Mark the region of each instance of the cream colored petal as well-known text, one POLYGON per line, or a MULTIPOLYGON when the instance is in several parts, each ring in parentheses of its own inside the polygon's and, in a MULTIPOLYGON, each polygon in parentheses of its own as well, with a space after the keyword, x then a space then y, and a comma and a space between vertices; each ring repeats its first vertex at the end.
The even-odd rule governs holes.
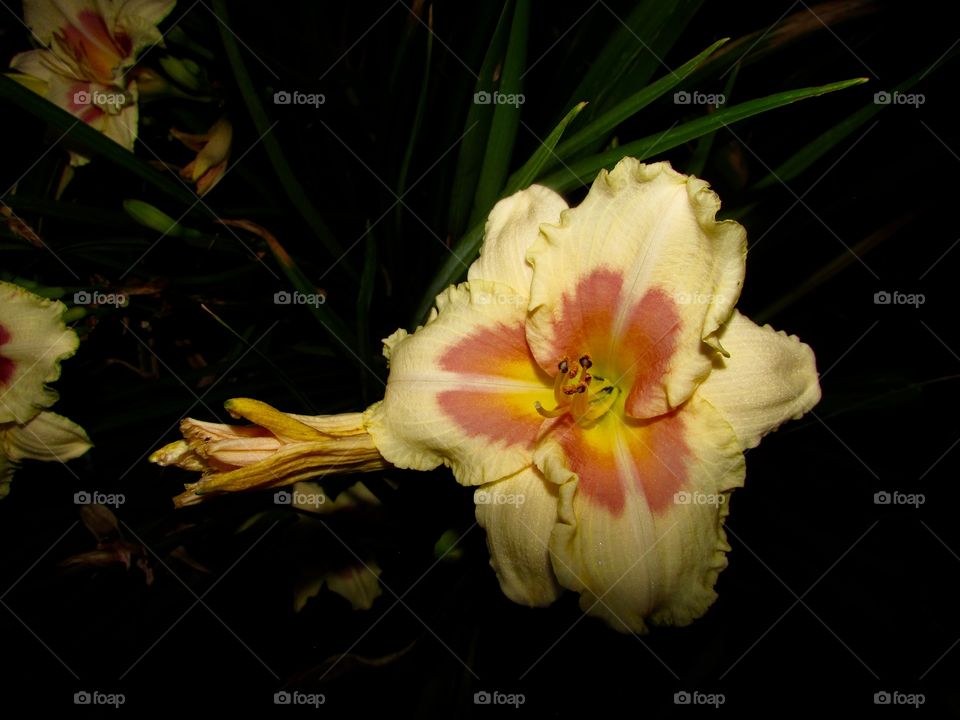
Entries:
POLYGON ((128 0, 119 3, 115 24, 116 29, 125 32, 131 39, 133 48, 132 55, 136 56, 142 49, 150 45, 161 44, 163 39, 157 25, 166 18, 176 5, 175 0, 128 0))
POLYGON ((745 449, 755 447, 763 436, 791 419, 798 419, 816 405, 822 398, 813 350, 794 336, 773 330, 769 325, 759 327, 736 310, 719 334, 719 340, 730 357, 716 357, 713 370, 708 378, 698 389, 697 394, 714 406, 733 428, 745 449))
MULTIPOLYGON (((38 49, 20 53, 14 56, 10 63, 11 68, 19 72, 48 83, 53 75, 58 75, 70 78, 74 74, 74 69, 53 53, 44 49, 38 49)), ((75 81, 82 78, 74 77, 75 81)))
POLYGON ((559 519, 550 542, 554 568, 560 584, 579 593, 581 609, 623 632, 646 632, 648 620, 656 624, 685 625, 704 614, 716 597, 713 584, 727 563, 725 554, 729 549, 722 527, 732 489, 742 484, 744 473, 743 455, 732 430, 707 403, 694 396, 678 413, 646 423, 627 424, 617 417, 607 418, 586 433, 603 432, 603 436, 586 435, 573 444, 592 451, 572 452, 570 440, 545 442, 536 459, 548 479, 560 484, 559 519))
POLYGON ((139 109, 135 99, 126 104, 123 110, 118 114, 103 113, 96 121, 88 123, 128 151, 133 152, 138 133, 138 125, 139 109))
POLYGON ((458 481, 466 485, 482 484, 506 477, 529 465, 541 418, 534 405, 538 401, 552 407, 552 381, 540 371, 527 348, 524 336, 525 299, 504 286, 480 281, 449 288, 437 297, 437 308, 426 326, 411 335, 394 336, 389 344, 390 371, 384 399, 367 410, 364 422, 381 454, 390 462, 402 468, 429 470, 443 464, 451 467, 458 481))
POLYGON ((561 211, 569 208, 562 197, 553 191, 542 186, 534 185, 498 202, 492 210, 486 222, 484 240, 479 257, 468 270, 468 281, 486 280, 506 285, 522 296, 528 296, 533 271, 531 266, 526 260, 526 253, 538 236, 540 225, 544 223, 559 223, 561 211))
POLYGON ((474 493, 477 520, 486 531, 491 565, 495 571, 504 594, 513 601, 523 605, 540 607, 550 605, 562 591, 551 566, 549 540, 557 520, 558 488, 552 483, 547 482, 536 468, 530 467, 511 477, 479 487, 474 493))
MULTIPOLYGON (((115 3, 92 0, 23 0, 23 7, 25 22, 37 38, 45 45, 49 45, 53 38, 54 34, 60 33, 66 25, 80 26, 80 15, 91 14, 103 16, 115 3)), ((111 26, 114 15, 106 17, 107 27, 111 26)))
POLYGON ((3 454, 12 461, 17 462, 27 459, 65 462, 82 455, 93 446, 84 428, 64 417, 50 411, 43 411, 24 425, 11 424, 0 436, 3 454))
POLYGON ((702 351, 704 342, 716 344, 714 334, 732 311, 742 284, 745 265, 745 230, 736 222, 714 220, 721 202, 704 181, 675 172, 666 162, 647 165, 626 157, 610 173, 600 172, 582 204, 563 213, 559 226, 545 225, 527 257, 534 266, 526 337, 542 368, 553 369, 561 358, 590 354, 597 374, 614 379, 627 393, 627 413, 638 418, 653 417, 680 406, 710 373, 710 357, 702 351))
POLYGON ((15 421, 22 424, 34 417, 40 410, 53 404, 58 397, 57 393, 46 385, 60 377, 60 362, 76 353, 80 341, 75 332, 67 328, 62 319, 66 308, 61 302, 42 298, 12 283, 0 282, 0 423, 15 421))

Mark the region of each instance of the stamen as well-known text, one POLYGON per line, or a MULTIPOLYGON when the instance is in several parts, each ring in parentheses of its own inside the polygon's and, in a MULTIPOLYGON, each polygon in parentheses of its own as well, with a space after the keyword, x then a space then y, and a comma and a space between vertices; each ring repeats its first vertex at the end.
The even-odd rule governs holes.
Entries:
POLYGON ((568 412, 569 408, 565 406, 559 406, 551 410, 546 410, 539 401, 535 401, 535 410, 544 418, 554 418, 562 416, 568 412))
POLYGON ((557 364, 558 372, 554 379, 554 396, 557 406, 551 409, 545 409, 539 401, 535 402, 535 409, 543 418, 557 418, 569 413, 578 425, 584 426, 602 417, 613 405, 619 395, 617 387, 605 385, 592 393, 593 382, 606 383, 603 377, 591 375, 588 370, 594 365, 589 355, 580 356, 576 365, 572 368, 566 356, 557 364))

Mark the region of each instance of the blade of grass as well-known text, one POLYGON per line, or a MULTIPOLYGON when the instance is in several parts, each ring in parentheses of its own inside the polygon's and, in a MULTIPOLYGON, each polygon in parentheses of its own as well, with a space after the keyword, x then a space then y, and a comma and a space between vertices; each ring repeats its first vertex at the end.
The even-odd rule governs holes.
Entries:
POLYGON ((725 75, 735 65, 745 67, 762 61, 768 57, 785 51, 801 41, 812 40, 822 32, 833 33, 835 28, 842 24, 865 17, 878 11, 880 6, 870 0, 832 0, 815 5, 799 5, 797 11, 783 18, 773 27, 766 26, 732 41, 695 72, 690 81, 692 87, 702 87, 716 75, 725 75))
MULTIPOLYGON (((720 110, 709 116, 692 121, 674 129, 614 148, 610 150, 574 163, 570 168, 537 181, 559 192, 592 182, 599 170, 611 166, 624 157, 631 156, 641 160, 711 132, 722 126, 804 99, 818 96, 866 82, 867 78, 858 78, 817 87, 787 91, 720 110)), ((482 221, 475 224, 456 244, 429 285, 418 306, 416 318, 419 322, 425 318, 437 294, 464 274, 461 259, 473 259, 476 255, 483 238, 484 225, 482 221)))
POLYGON ((64 110, 26 88, 6 75, 0 74, 0 97, 20 107, 54 128, 79 146, 87 154, 98 156, 135 175, 184 205, 193 205, 197 198, 183 185, 155 169, 132 153, 64 110))
MULTIPOLYGON (((687 173, 698 177, 702 175, 705 167, 710 155, 717 132, 716 130, 699 138, 691 160, 688 164, 687 169, 687 173)), ((724 99, 723 104, 727 104, 732 96, 733 88, 739 73, 740 66, 736 66, 730 74, 724 87, 723 94, 724 99)))
MULTIPOLYGON (((286 276, 297 290, 305 295, 317 295, 317 290, 277 239, 265 229, 251 222, 243 220, 220 220, 222 224, 243 229, 264 240, 286 276)), ((357 344, 352 332, 333 310, 325 303, 312 303, 307 306, 313 316, 327 331, 336 340, 348 349, 348 356, 362 367, 362 363, 352 350, 357 344)))
MULTIPOLYGON (((754 185, 752 190, 761 190, 783 181, 788 182, 802 173, 833 148, 889 105, 878 103, 874 101, 859 110, 838 123, 802 148, 754 185)), ((890 92, 901 93, 910 89, 931 71, 926 69, 916 73, 893 88, 890 92)), ((941 59, 940 65, 960 53, 960 47, 941 59)))
POLYGON ((821 86, 786 91, 719 110, 709 115, 657 134, 646 137, 572 163, 567 168, 537 182, 560 192, 592 182, 598 172, 602 169, 611 167, 622 158, 630 156, 642 160, 698 138, 723 126, 802 100, 823 95, 867 82, 867 78, 856 78, 821 86))
POLYGON ((677 0, 673 2, 658 0, 641 0, 623 21, 602 2, 603 7, 615 17, 616 29, 604 44, 603 49, 592 63, 569 100, 568 105, 584 100, 592 104, 581 117, 581 121, 592 121, 596 115, 607 110, 621 98, 645 86, 659 67, 665 66, 662 60, 701 5, 704 0, 677 0))
MULTIPOLYGON (((614 128, 675 87, 691 74, 697 67, 728 41, 725 37, 715 43, 676 70, 664 76, 616 105, 562 143, 556 151, 557 158, 564 160, 587 148, 604 142, 614 128)), ((557 162, 548 163, 547 169, 557 162)))
MULTIPOLYGON (((529 186, 541 171, 544 165, 553 154, 554 149, 567 126, 585 107, 587 103, 580 103, 569 111, 560 123, 548 136, 522 167, 512 175, 500 197, 505 197, 529 186)), ((450 273, 460 273, 462 269, 461 260, 455 255, 450 255, 446 262, 432 282, 422 300, 415 317, 421 320, 429 312, 433 299, 448 283, 440 278, 454 277, 450 273)), ((473 247, 475 253, 481 241, 485 223, 482 221, 475 224, 468 234, 461 241, 461 246, 473 247)))
MULTIPOLYGON (((356 329, 358 354, 368 365, 371 355, 370 330, 369 321, 377 263, 376 242, 368 226, 364 261, 357 301, 357 310, 356 329)), ((370 377, 368 373, 362 373, 361 378, 361 394, 365 403, 372 401, 370 377)))
MULTIPOLYGON (((425 112, 428 95, 434 34, 433 29, 433 6, 431 5, 428 11, 428 26, 429 30, 426 34, 426 52, 420 90, 408 142, 406 146, 398 177, 396 194, 398 198, 403 197, 406 187, 409 170, 425 112)), ((396 203, 395 222, 397 238, 401 236, 401 227, 404 208, 403 203, 396 203)))
POLYGON ((501 62, 505 50, 513 15, 513 0, 507 0, 493 34, 477 80, 465 122, 464 130, 453 180, 448 218, 448 230, 454 237, 463 232, 469 217, 493 117, 494 105, 475 102, 475 98, 482 93, 490 94, 494 89, 494 75, 501 62))
MULTIPOLYGON (((504 187, 520 120, 520 103, 497 103, 494 107, 491 127, 485 150, 484 159, 477 184, 470 225, 485 217, 504 187)), ((522 87, 522 74, 526 59, 531 5, 530 0, 517 0, 504 61, 499 90, 502 95, 519 95, 522 87)))
POLYGON ((554 155, 554 150, 569 123, 586 107, 587 102, 581 102, 571 109, 521 168, 516 171, 509 179, 501 197, 506 197, 530 186, 538 175, 542 172, 554 155))
POLYGON ((271 123, 244 61, 238 41, 230 28, 225 0, 213 0, 213 9, 219 20, 217 24, 226 54, 242 97, 257 131, 262 138, 262 143, 274 170, 289 199, 301 217, 328 252, 338 258, 343 254, 343 250, 322 218, 294 173, 281 147, 279 140, 271 131, 275 123, 271 123))
POLYGON ((52 217, 71 221, 76 223, 97 225, 102 228, 120 229, 128 231, 138 226, 124 213, 105 209, 98 207, 48 199, 40 197, 10 194, 2 200, 3 204, 9 206, 19 215, 34 214, 45 217, 52 217))

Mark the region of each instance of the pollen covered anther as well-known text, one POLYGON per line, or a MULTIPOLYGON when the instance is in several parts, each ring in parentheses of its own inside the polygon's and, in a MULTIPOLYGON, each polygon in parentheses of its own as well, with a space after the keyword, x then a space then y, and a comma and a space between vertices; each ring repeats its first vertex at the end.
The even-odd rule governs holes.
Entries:
POLYGON ((546 418, 557 418, 569 413, 579 425, 589 424, 606 413, 619 395, 619 389, 612 385, 603 385, 595 389, 593 381, 605 382, 602 377, 591 375, 588 371, 593 365, 592 359, 586 354, 579 357, 576 367, 571 367, 568 358, 564 358, 557 364, 558 372, 554 380, 554 395, 557 406, 549 411, 538 402, 535 403, 535 408, 540 415, 546 418))

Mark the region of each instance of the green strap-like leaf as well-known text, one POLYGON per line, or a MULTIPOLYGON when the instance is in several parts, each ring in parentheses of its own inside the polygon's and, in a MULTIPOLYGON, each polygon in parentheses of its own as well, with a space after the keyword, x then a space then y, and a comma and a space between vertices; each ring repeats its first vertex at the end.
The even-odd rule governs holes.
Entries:
MULTIPOLYGON (((504 187, 520 120, 520 102, 495 104, 490 132, 487 142, 483 163, 478 180, 470 222, 474 223, 485 217, 504 187)), ((499 91, 504 97, 517 96, 521 93, 523 69, 525 65, 530 16, 530 0, 517 0, 504 62, 499 91)))
POLYGON ((500 197, 507 197, 522 189, 529 187, 555 156, 555 148, 569 123, 586 107, 587 103, 583 101, 571 109, 531 156, 524 165, 511 176, 500 197))
POLYGON ((567 104, 585 100, 591 103, 580 121, 591 121, 599 114, 607 110, 622 98, 646 86, 658 69, 664 67, 663 60, 704 0, 641 0, 625 19, 620 18, 606 3, 601 2, 593 12, 610 14, 613 31, 603 45, 603 49, 592 63, 567 104))
POLYGON ((225 0, 213 0, 213 9, 219 20, 218 26, 225 51, 239 89, 274 170, 292 204, 320 242, 335 257, 340 257, 344 251, 315 208, 313 203, 294 173, 282 150, 279 140, 272 134, 272 125, 245 64, 237 38, 230 28, 225 0))
POLYGON ((476 102, 475 99, 485 93, 489 96, 495 88, 494 75, 501 62, 505 50, 511 24, 513 0, 506 0, 481 68, 468 111, 461 140, 456 168, 453 179, 448 218, 448 231, 455 236, 463 232, 471 211, 493 117, 494 105, 476 102))
POLYGON ((0 74, 0 97, 17 105, 51 126, 87 154, 101 157, 144 180, 162 192, 188 206, 195 204, 197 200, 196 196, 180 182, 157 170, 117 143, 56 105, 23 86, 8 76, 0 74))
MULTIPOLYGON (((614 128, 675 87, 685 79, 703 62, 729 39, 724 38, 715 43, 676 70, 664 76, 616 105, 560 145, 556 153, 557 158, 564 160, 587 148, 604 142, 614 128)), ((547 169, 557 163, 550 162, 547 169)))
MULTIPOLYGON (((612 166, 623 157, 632 156, 641 160, 743 119, 801 100, 839 90, 866 82, 867 78, 858 78, 822 86, 788 91, 726 108, 668 131, 621 146, 577 162, 566 169, 537 182, 560 192, 591 183, 600 169, 612 166)), ((472 261, 476 256, 483 238, 483 221, 474 224, 470 231, 459 240, 429 285, 417 309, 417 321, 424 318, 439 292, 462 276, 464 271, 462 261, 472 261)))
POLYGON ((719 128, 800 100, 823 95, 867 82, 867 77, 848 80, 816 87, 786 91, 726 108, 676 127, 580 160, 538 182, 562 193, 572 188, 591 183, 601 169, 610 168, 624 157, 634 157, 643 160, 690 141, 719 128))
MULTIPOLYGON (((889 105, 874 101, 859 110, 838 123, 802 148, 757 183, 752 189, 760 190, 780 182, 788 182, 798 176, 834 147, 889 105)), ((931 71, 932 67, 916 73, 892 89, 891 93, 903 93, 911 88, 931 71)), ((941 66, 960 51, 959 48, 939 61, 938 65, 941 66)))

